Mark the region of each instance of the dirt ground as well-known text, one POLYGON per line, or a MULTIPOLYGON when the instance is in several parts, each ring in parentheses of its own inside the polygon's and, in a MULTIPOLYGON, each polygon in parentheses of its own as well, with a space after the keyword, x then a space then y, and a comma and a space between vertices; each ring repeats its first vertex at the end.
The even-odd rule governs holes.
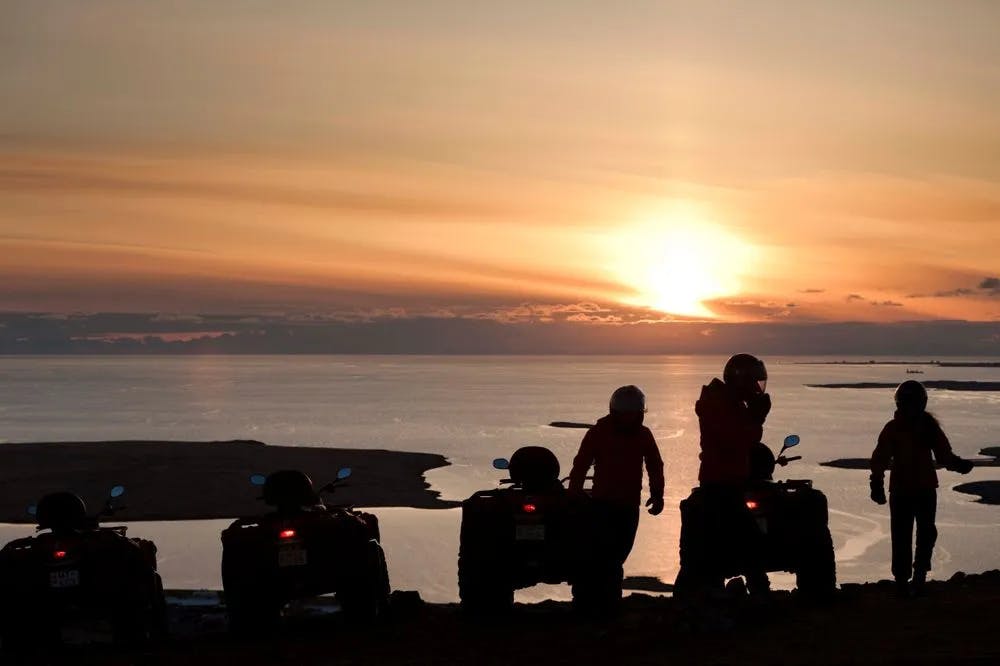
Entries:
POLYGON ((174 637, 164 647, 139 653, 121 653, 109 647, 66 648, 7 663, 184 665, 359 664, 473 664, 477 666, 512 664, 1000 664, 1000 633, 996 632, 1000 591, 1000 570, 978 575, 956 575, 950 582, 931 582, 926 597, 899 601, 888 583, 844 586, 837 599, 827 607, 805 607, 789 593, 778 593, 766 607, 745 604, 732 607, 733 629, 705 631, 690 627, 672 599, 638 594, 626 598, 620 616, 605 621, 578 617, 566 603, 549 602, 518 607, 511 616, 487 621, 465 618, 454 605, 426 605, 404 597, 395 605, 393 617, 376 627, 352 627, 336 614, 290 617, 276 633, 243 641, 225 634, 222 609, 197 609, 176 604, 171 610, 174 637))

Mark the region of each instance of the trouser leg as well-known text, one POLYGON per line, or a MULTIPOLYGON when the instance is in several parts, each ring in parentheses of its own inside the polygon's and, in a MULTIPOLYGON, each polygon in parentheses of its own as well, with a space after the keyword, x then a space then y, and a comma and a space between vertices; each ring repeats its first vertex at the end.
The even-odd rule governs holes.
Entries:
POLYGON ((899 491, 890 493, 890 516, 892 559, 892 575, 898 581, 908 581, 912 573, 912 551, 913 531, 915 515, 913 498, 910 493, 899 491))
POLYGON ((619 558, 623 565, 633 549, 639 522, 639 511, 638 507, 624 507, 619 510, 619 516, 618 521, 620 528, 617 543, 619 558))
POLYGON ((607 533, 610 537, 607 546, 609 559, 615 567, 615 576, 619 587, 624 577, 624 564, 632 550, 637 532, 639 517, 639 511, 638 507, 610 504, 605 507, 607 533))
POLYGON ((931 560, 938 533, 935 523, 936 511, 936 490, 932 489, 922 492, 915 497, 914 508, 916 527, 916 546, 913 567, 914 571, 925 573, 931 569, 931 560))

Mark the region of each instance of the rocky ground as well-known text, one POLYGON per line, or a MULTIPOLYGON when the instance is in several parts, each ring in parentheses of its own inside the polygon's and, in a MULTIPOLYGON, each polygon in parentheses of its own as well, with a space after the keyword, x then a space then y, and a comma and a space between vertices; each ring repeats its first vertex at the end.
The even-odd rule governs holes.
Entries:
MULTIPOLYGON (((902 600, 895 598, 891 584, 845 585, 835 602, 823 607, 804 607, 790 593, 778 593, 765 608, 745 603, 732 606, 733 629, 704 631, 690 625, 671 598, 635 594, 625 599, 621 615, 611 620, 581 619, 567 604, 554 602, 518 607, 510 617, 477 622, 463 616, 455 605, 426 605, 406 593, 397 597, 393 616, 379 627, 352 627, 335 614, 300 608, 276 633, 239 641, 225 633, 223 609, 198 597, 174 597, 171 612, 173 639, 158 649, 135 653, 119 652, 110 647, 77 646, 38 654, 24 663, 196 665, 345 664, 564 664, 993 664, 1000 663, 1000 633, 996 632, 1000 591, 1000 570, 977 575, 958 574, 947 582, 932 582, 925 597, 902 600)), ((20 663, 8 655, 6 663, 20 663)))

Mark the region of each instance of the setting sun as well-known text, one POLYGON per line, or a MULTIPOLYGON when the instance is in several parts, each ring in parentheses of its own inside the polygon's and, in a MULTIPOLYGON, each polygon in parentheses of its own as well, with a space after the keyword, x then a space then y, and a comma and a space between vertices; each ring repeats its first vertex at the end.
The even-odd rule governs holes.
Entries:
POLYGON ((620 280, 634 290, 635 295, 626 301, 630 304, 653 308, 671 314, 692 317, 717 317, 706 302, 738 293, 742 287, 741 280, 750 267, 753 257, 750 246, 725 229, 706 220, 704 215, 697 211, 678 208, 664 214, 659 218, 639 225, 625 234, 625 244, 616 271, 620 280))

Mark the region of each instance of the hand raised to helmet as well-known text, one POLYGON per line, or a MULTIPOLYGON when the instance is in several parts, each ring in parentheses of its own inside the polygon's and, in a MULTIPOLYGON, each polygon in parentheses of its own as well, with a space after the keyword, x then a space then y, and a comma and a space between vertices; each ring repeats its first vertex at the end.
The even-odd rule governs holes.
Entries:
POLYGON ((766 419, 771 409, 772 405, 770 395, 766 393, 762 393, 750 398, 747 402, 747 406, 752 418, 759 423, 763 423, 766 419))

